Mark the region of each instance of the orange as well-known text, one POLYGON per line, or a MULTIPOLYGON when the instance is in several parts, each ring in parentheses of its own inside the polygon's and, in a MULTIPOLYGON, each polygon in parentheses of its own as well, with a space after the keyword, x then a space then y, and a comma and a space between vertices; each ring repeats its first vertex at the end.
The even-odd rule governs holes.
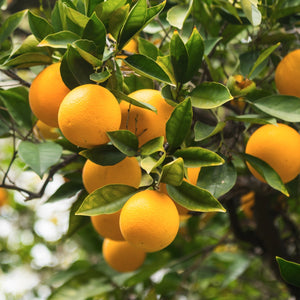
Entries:
POLYGON ((126 241, 116 241, 108 239, 105 239, 102 246, 102 252, 104 259, 110 267, 119 272, 128 272, 133 271, 139 268, 144 262, 146 255, 144 251, 133 246, 126 241))
POLYGON ((33 130, 36 137, 40 139, 48 139, 53 140, 57 139, 60 135, 58 132, 57 128, 49 126, 41 121, 42 120, 38 120, 33 130))
POLYGON ((299 83, 300 73, 300 48, 287 54, 280 62, 276 67, 275 76, 275 82, 277 89, 280 94, 289 95, 293 96, 300 97, 300 87, 299 83))
MULTIPOLYGON (((269 164, 279 175, 284 183, 288 182, 295 178, 300 172, 300 135, 296 130, 285 124, 279 124, 275 125, 267 124, 256 130, 250 137, 247 144, 245 152, 259 158, 269 164)), ((265 182, 261 175, 248 163, 247 164, 250 171, 257 179, 265 182)))
POLYGON ((120 162, 114 165, 110 166, 103 166, 96 164, 89 160, 87 160, 83 168, 82 175, 83 183, 88 193, 90 193, 99 188, 105 185, 110 184, 124 184, 132 186, 138 188, 141 180, 141 169, 136 158, 134 157, 127 157, 120 162))
POLYGON ((104 214, 95 216, 91 216, 91 218, 92 224, 95 230, 103 237, 108 238, 114 240, 120 240, 118 241, 124 240, 124 239, 120 230, 119 223, 120 210, 116 212, 111 214, 104 214))
POLYGON ((253 208, 255 200, 255 193, 254 191, 250 191, 250 192, 242 196, 240 200, 241 202, 241 209, 244 213, 248 219, 252 219, 253 217, 253 208))
POLYGON ((62 101, 67 94, 70 90, 64 83, 61 77, 60 70, 60 63, 55 63, 42 70, 33 81, 29 90, 29 103, 32 111, 36 117, 49 126, 54 127, 58 127, 58 113, 59 107, 62 101))
POLYGON ((176 237, 179 227, 179 214, 173 201, 167 194, 152 190, 145 190, 135 194, 126 202, 121 211, 120 218, 120 229, 125 240, 126 240, 134 246, 142 249, 147 252, 151 252, 158 251, 168 246, 176 237))
POLYGON ((7 202, 8 200, 8 193, 6 189, 2 188, 0 188, 0 207, 4 206, 7 202))
MULTIPOLYGON (((134 53, 132 54, 138 53, 138 44, 135 38, 131 39, 125 46, 122 50, 124 50, 130 53, 134 53)), ((117 55, 117 58, 121 58, 124 59, 128 56, 126 55, 117 55)))
POLYGON ((67 140, 80 147, 89 148, 108 143, 109 139, 106 133, 108 131, 114 131, 119 129, 121 121, 121 113, 119 103, 112 93, 107 89, 101 86, 93 84, 87 84, 76 87, 65 97, 60 106, 58 116, 59 127, 67 140))
POLYGON ((165 125, 171 114, 174 108, 166 102, 159 91, 151 89, 142 89, 134 92, 128 95, 130 97, 138 101, 144 102, 149 104, 153 106, 157 109, 157 113, 149 110, 145 109, 132 105, 125 101, 121 101, 120 105, 122 113, 121 129, 127 129, 134 133, 138 136, 140 146, 152 139, 157 137, 162 136, 166 137, 165 125))
MULTIPOLYGON (((199 174, 201 168, 199 167, 197 168, 187 168, 188 178, 188 182, 196 186, 198 178, 199 174)), ((189 210, 181 205, 174 201, 175 204, 179 214, 182 220, 182 216, 187 217, 188 215, 189 210)), ((167 194, 166 184, 162 183, 160 184, 160 188, 159 190, 163 193, 167 194)))

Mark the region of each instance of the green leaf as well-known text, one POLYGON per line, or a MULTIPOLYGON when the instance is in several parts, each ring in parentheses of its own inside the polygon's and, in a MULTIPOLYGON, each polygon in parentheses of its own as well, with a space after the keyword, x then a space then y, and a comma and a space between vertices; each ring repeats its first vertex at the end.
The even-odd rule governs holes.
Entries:
POLYGON ((192 7, 192 2, 193 2, 192 0, 190 5, 181 5, 183 4, 176 5, 170 8, 167 13, 167 20, 171 26, 177 27, 178 29, 182 29, 185 21, 189 15, 192 7))
POLYGON ((72 23, 76 24, 81 30, 81 32, 76 31, 80 34, 82 33, 82 29, 85 28, 87 23, 88 23, 89 19, 88 17, 81 13, 77 10, 73 8, 68 6, 69 5, 64 4, 63 7, 64 12, 67 19, 72 21, 72 23))
POLYGON ((27 10, 22 10, 24 11, 20 11, 9 16, 1 26, 0 29, 0 45, 11 35, 18 26, 26 14, 27 12, 27 10))
POLYGON ((98 17, 104 24, 108 24, 112 14, 118 9, 123 6, 126 5, 127 1, 125 0, 107 0, 109 1, 104 1, 95 7, 95 11, 98 17))
POLYGON ((241 0, 241 2, 242 8, 247 18, 251 23, 254 26, 260 25, 262 17, 260 12, 257 7, 258 0, 241 0))
POLYGON ((14 50, 10 55, 9 59, 11 59, 20 55, 25 54, 29 52, 34 52, 48 55, 47 50, 44 48, 42 48, 38 47, 38 41, 35 37, 34 35, 29 35, 22 43, 20 47, 14 50))
POLYGON ((130 5, 128 4, 125 5, 119 8, 112 13, 110 17, 108 26, 109 30, 109 31, 113 37, 117 40, 120 32, 123 26, 128 15, 130 9, 130 5))
POLYGON ((157 109, 153 106, 147 103, 140 101, 138 101, 130 97, 129 97, 124 93, 118 90, 114 89, 111 90, 111 91, 116 97, 117 98, 132 104, 132 105, 137 106, 142 108, 147 109, 154 112, 157 112, 157 109))
POLYGON ((167 185, 167 191, 169 196, 176 202, 186 208, 192 211, 207 212, 217 211, 218 212, 224 212, 226 211, 217 199, 206 190, 188 183, 188 182, 182 180, 182 185, 178 186, 167 185))
POLYGON ((77 300, 84 300, 112 292, 115 288, 111 282, 100 272, 93 269, 89 269, 88 271, 79 274, 73 277, 62 285, 55 289, 51 295, 49 296, 48 300, 74 300, 74 294, 77 300))
POLYGON ((290 261, 289 261, 277 256, 276 259, 279 266, 280 272, 283 279, 290 284, 300 288, 300 264, 290 261))
POLYGON ((233 120, 235 121, 248 123, 253 124, 277 124, 276 119, 274 118, 264 116, 266 115, 248 114, 244 114, 246 115, 232 116, 227 117, 228 120, 233 120))
POLYGON ((46 142, 38 144, 34 144, 30 142, 26 141, 22 141, 18 147, 18 151, 19 155, 24 162, 31 167, 33 171, 37 173, 41 177, 48 169, 48 168, 56 164, 59 160, 61 156, 62 152, 62 147, 56 143, 50 142, 46 142))
POLYGON ((190 98, 188 98, 176 106, 166 124, 166 137, 169 144, 169 149, 171 150, 176 148, 180 146, 184 140, 190 130, 192 122, 193 114, 191 102, 190 98))
POLYGON ((164 137, 162 136, 150 140, 144 144, 142 146, 140 149, 140 154, 143 156, 151 155, 152 154, 160 151, 164 151, 164 137))
POLYGON ((146 56, 139 54, 135 54, 126 58, 124 61, 128 66, 134 70, 139 74, 152 79, 155 80, 165 83, 169 84, 173 84, 172 83, 168 75, 162 68, 159 64, 152 59, 146 56))
POLYGON ((127 200, 137 192, 137 189, 131 186, 124 185, 120 184, 110 184, 112 185, 107 185, 96 190, 87 196, 78 210, 77 209, 76 215, 83 215, 90 216, 102 214, 110 214, 116 212, 121 209, 127 200))
POLYGON ((79 40, 75 42, 74 41, 73 46, 84 60, 94 67, 96 68, 102 66, 102 61, 96 57, 97 55, 97 48, 94 42, 87 40, 79 40))
POLYGON ((213 38, 205 39, 204 42, 204 55, 208 56, 215 47, 219 42, 220 41, 222 40, 222 37, 217 37, 219 38, 213 38))
POLYGON ((184 83, 186 82, 185 77, 188 66, 189 57, 188 56, 187 50, 184 43, 183 42, 177 31, 175 31, 171 39, 170 46, 170 57, 172 65, 175 78, 177 83, 184 83))
POLYGON ((227 87, 219 83, 215 82, 204 82, 198 86, 191 92, 190 96, 192 101, 192 105, 195 107, 205 109, 209 109, 221 106, 223 104, 233 99, 233 98, 229 91, 227 87))
POLYGON ((107 70, 103 70, 105 71, 98 73, 94 73, 90 75, 90 80, 91 80, 97 83, 101 83, 107 81, 112 75, 113 74, 109 71, 107 70))
POLYGON ((85 39, 93 41, 96 44, 97 48, 97 53, 101 55, 102 57, 106 43, 106 30, 104 25, 100 19, 99 19, 95 13, 93 13, 86 25, 83 32, 82 39, 85 39))
POLYGON ((66 234, 66 237, 70 237, 71 236, 76 232, 82 228, 86 225, 90 223, 90 218, 83 216, 75 215, 76 211, 78 210, 82 203, 84 199, 87 195, 87 191, 83 191, 78 195, 77 199, 72 205, 70 209, 69 219, 69 223, 68 230, 66 234))
POLYGON ((177 158, 177 159, 163 166, 162 170, 161 179, 160 181, 174 186, 180 186, 183 180, 184 176, 184 162, 182 158, 177 158))
POLYGON ((166 152, 163 150, 164 151, 159 151, 147 156, 141 160, 140 164, 143 169, 149 174, 159 166, 162 164, 166 156, 166 152))
POLYGON ((199 121, 197 121, 194 127, 195 141, 201 141, 214 135, 220 132, 225 127, 226 123, 224 122, 220 122, 215 126, 211 126, 205 123, 203 123, 199 121))
POLYGON ((186 148, 177 150, 174 154, 175 157, 181 157, 184 159, 184 163, 185 167, 194 167, 213 166, 220 165, 224 163, 224 159, 214 152, 204 148, 198 147, 188 147, 186 148))
POLYGON ((147 1, 145 0, 138 0, 134 6, 133 6, 128 15, 124 25, 120 33, 118 41, 118 49, 122 49, 131 38, 142 29, 146 21, 147 1))
POLYGON ((75 195, 81 190, 84 189, 83 185, 76 182, 68 181, 63 184, 48 198, 47 202, 55 202, 69 198, 75 195))
POLYGON ((202 64, 203 57, 204 51, 204 43, 202 37, 198 31, 195 26, 192 33, 185 46, 186 46, 187 51, 188 55, 188 65, 185 76, 185 82, 191 80, 198 70, 202 64))
POLYGON ((280 43, 277 43, 277 44, 266 49, 261 53, 253 66, 249 74, 248 73, 248 77, 252 77, 251 76, 258 66, 260 66, 271 54, 275 50, 280 46, 280 43))
POLYGON ((90 149, 84 150, 78 153, 81 155, 95 163, 101 165, 105 166, 114 165, 119 162, 126 158, 126 155, 118 150, 115 146, 108 144, 104 145, 103 145, 90 149))
POLYGON ((220 166, 206 167, 201 168, 199 175, 197 184, 198 186, 207 190, 216 198, 218 198, 226 193, 231 190, 231 189, 235 184, 237 177, 237 173, 232 163, 226 163, 220 166))
POLYGON ((40 41, 44 39, 47 35, 55 33, 54 32, 54 28, 49 23, 47 20, 41 17, 36 15, 29 11, 28 14, 28 19, 31 31, 36 38, 36 39, 40 41))
POLYGON ((243 153, 242 156, 266 181, 271 187, 283 193, 284 195, 289 196, 289 194, 287 190, 280 177, 272 167, 262 160, 249 154, 243 153))
POLYGON ((28 94, 27 90, 22 88, 23 92, 24 90, 26 95, 24 98, 24 95, 20 94, 17 89, 4 90, 0 90, 0 98, 6 108, 11 116, 20 127, 24 127, 27 129, 31 129, 32 127, 32 118, 31 120, 32 115, 31 110, 29 105, 28 94))
POLYGON ((65 15, 63 11, 62 1, 60 0, 56 1, 56 2, 51 14, 51 22, 53 27, 56 32, 61 31, 66 29, 66 19, 65 15))
POLYGON ((119 130, 115 131, 107 132, 108 137, 109 137, 113 145, 123 153, 128 156, 135 156, 138 150, 138 139, 135 134, 134 134, 128 130, 119 130))
POLYGON ((300 98, 292 96, 282 95, 272 95, 270 96, 264 97, 253 102, 252 101, 252 105, 257 108, 261 111, 269 115, 288 122, 300 122, 300 98))
POLYGON ((80 36, 70 31, 65 30, 59 32, 47 35, 39 44, 38 46, 43 47, 47 47, 58 48, 67 49, 69 44, 71 44, 76 41, 80 39, 80 36))
POLYGON ((47 65, 52 63, 52 57, 48 55, 38 53, 34 52, 28 52, 7 60, 3 65, 8 67, 23 68, 27 68, 32 66, 41 65, 47 65))
POLYGON ((156 60, 158 55, 159 55, 159 50, 154 44, 147 40, 140 37, 138 39, 138 51, 139 53, 152 59, 155 61, 156 60))

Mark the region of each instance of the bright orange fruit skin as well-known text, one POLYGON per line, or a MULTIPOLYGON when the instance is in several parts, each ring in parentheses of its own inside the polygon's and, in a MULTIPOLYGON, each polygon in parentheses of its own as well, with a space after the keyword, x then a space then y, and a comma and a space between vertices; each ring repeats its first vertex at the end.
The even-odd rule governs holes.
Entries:
POLYGON ((110 214, 103 214, 101 215, 91 216, 91 221, 94 228, 98 233, 100 235, 103 237, 119 241, 124 240, 124 239, 120 230, 119 223, 120 211, 110 214))
POLYGON ((176 207, 172 199, 167 194, 152 190, 145 190, 135 194, 126 202, 121 211, 120 218, 120 228, 124 239, 136 247, 140 248, 147 252, 151 252, 158 251, 168 246, 176 237, 179 227, 179 215, 176 207))
POLYGON ((174 108, 166 102, 159 91, 150 89, 142 89, 134 92, 128 95, 130 97, 138 101, 144 102, 149 104, 153 106, 157 109, 157 113, 149 110, 145 109, 132 105, 125 101, 121 101, 120 105, 122 113, 122 119, 120 128, 129 130, 138 136, 140 146, 144 144, 148 141, 152 139, 157 137, 162 136, 166 137, 166 133, 165 128, 167 122, 174 108))
POLYGON ((133 246, 126 241, 116 241, 108 239, 105 239, 103 243, 102 250, 103 255, 104 259, 107 263, 109 265, 115 270, 119 272, 128 272, 133 271, 139 268, 144 262, 146 255, 144 251, 133 246))
MULTIPOLYGON (((295 178, 300 172, 300 136, 298 132, 290 126, 283 124, 279 124, 275 125, 267 124, 256 130, 250 137, 246 146, 245 152, 261 159, 269 164, 279 175, 284 183, 288 182, 295 178)), ((250 171, 257 179, 265 182, 261 175, 248 163, 247 164, 250 171)))
POLYGON ((280 94, 289 95, 293 96, 300 97, 300 86, 299 82, 300 74, 300 48, 287 54, 281 61, 278 65, 275 72, 275 82, 277 89, 280 94))
POLYGON ((59 127, 67 140, 80 147, 89 148, 108 143, 109 139, 106 132, 118 130, 121 122, 121 112, 119 104, 117 100, 109 90, 101 86, 93 84, 86 84, 77 87, 70 92, 64 99, 61 104, 59 109, 58 116, 59 127))
POLYGON ((29 103, 32 111, 37 118, 49 126, 54 127, 58 127, 58 113, 59 107, 64 98, 70 91, 68 87, 64 83, 61 77, 60 70, 60 63, 55 63, 50 65, 40 72, 37 76, 33 81, 29 90, 29 103))

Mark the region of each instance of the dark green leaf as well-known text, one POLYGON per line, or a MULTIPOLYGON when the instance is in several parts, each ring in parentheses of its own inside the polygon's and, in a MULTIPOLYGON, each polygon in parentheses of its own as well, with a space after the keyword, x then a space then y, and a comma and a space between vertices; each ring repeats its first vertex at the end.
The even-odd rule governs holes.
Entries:
POLYGON ((4 64, 6 66, 20 68, 26 68, 37 65, 47 65, 52 63, 52 57, 48 55, 38 53, 34 52, 28 52, 7 60, 4 64))
POLYGON ((195 74, 201 66, 204 52, 204 43, 202 38, 200 34, 196 28, 194 28, 192 33, 190 37, 185 46, 186 46, 187 51, 188 55, 188 65, 187 70, 185 76, 185 80, 186 82, 192 79, 195 74))
POLYGON ((242 154, 241 154, 254 169, 263 177, 270 186, 286 195, 287 196, 289 196, 289 194, 279 175, 274 171, 274 169, 265 162, 263 160, 248 154, 244 153, 242 154))
POLYGON ((104 25, 94 12, 93 13, 86 25, 84 29, 82 37, 83 39, 87 39, 92 41, 96 44, 97 48, 97 53, 101 55, 103 54, 106 43, 106 30, 104 25))
POLYGON ((87 196, 78 210, 77 209, 76 215, 83 215, 90 216, 102 214, 108 214, 116 212, 121 209, 127 200, 133 195, 137 192, 137 189, 131 186, 124 185, 120 184, 110 184, 112 185, 107 185, 96 190, 87 196))
POLYGON ((257 67, 263 63, 271 54, 271 53, 279 47, 280 43, 277 43, 277 44, 266 49, 261 53, 253 66, 248 76, 248 77, 252 77, 251 76, 257 67))
POLYGON ((185 167, 194 167, 213 166, 220 165, 224 163, 224 159, 214 152, 204 148, 198 147, 188 147, 186 148, 177 150, 174 154, 175 157, 181 157, 184 159, 184 163, 185 167))
POLYGON ((263 115, 251 114, 244 114, 246 115, 232 116, 227 117, 228 120, 233 120, 235 121, 248 123, 253 124, 275 124, 277 123, 275 118, 267 117, 263 115))
POLYGON ((198 186, 207 190, 216 198, 218 198, 228 192, 234 185, 236 181, 237 177, 237 173, 235 167, 230 163, 226 163, 220 166, 206 167, 201 168, 198 179, 198 186))
POLYGON ((162 170, 161 181, 162 182, 175 186, 179 186, 182 182, 184 177, 184 163, 182 158, 177 158, 177 159, 163 166, 162 170))
POLYGON ((112 12, 113 13, 119 8, 125 5, 126 5, 127 1, 125 0, 111 0, 107 1, 104 1, 95 7, 95 11, 98 17, 104 24, 108 24, 109 21, 111 17, 112 12))
POLYGON ((300 288, 300 264, 294 263, 296 262, 289 261, 277 256, 276 259, 279 266, 280 272, 283 279, 290 284, 300 288))
POLYGON ((53 27, 56 32, 61 31, 66 29, 65 18, 64 12, 63 11, 62 2, 63 1, 59 0, 57 1, 56 2, 54 8, 52 11, 51 16, 51 22, 53 27))
POLYGON ((282 95, 272 95, 259 99, 252 103, 255 107, 267 114, 282 120, 289 122, 300 122, 300 98, 292 96, 282 95))
POLYGON ((49 23, 47 20, 41 17, 36 15, 29 11, 28 14, 28 19, 30 27, 30 29, 34 36, 40 41, 44 39, 47 35, 54 33, 54 28, 49 23))
POLYGON ((83 185, 76 182, 68 181, 63 184, 48 198, 47 202, 54 202, 62 200, 67 199, 73 196, 81 190, 84 189, 83 185))
POLYGON ((25 54, 29 52, 33 53, 34 52, 48 55, 47 50, 44 48, 42 48, 38 47, 38 41, 35 37, 34 35, 29 35, 22 43, 20 47, 15 50, 11 53, 10 58, 11 59, 20 55, 25 54))
POLYGON ((188 66, 189 59, 187 50, 184 43, 183 42, 177 31, 175 31, 171 39, 170 46, 170 56, 174 74, 177 83, 184 83, 186 82, 185 77, 188 66))
POLYGON ((194 127, 195 141, 201 141, 214 135, 220 132, 225 127, 226 123, 224 122, 220 122, 215 126, 211 126, 205 123, 203 123, 199 121, 197 121, 194 127))
POLYGON ((67 48, 69 44, 71 44, 76 41, 80 39, 80 36, 70 31, 64 30, 66 31, 61 31, 57 33, 50 34, 43 39, 39 44, 40 47, 44 47, 45 46, 55 48, 61 48, 65 49, 67 48))
POLYGON ((31 129, 32 127, 32 118, 31 120, 32 115, 28 99, 27 90, 25 89, 21 89, 27 92, 25 96, 19 93, 18 90, 14 89, 9 89, 11 90, 0 90, 0 98, 6 108, 11 116, 20 127, 24 127, 27 129, 31 129))
POLYGON ((26 141, 22 141, 18 147, 18 151, 19 155, 24 162, 32 168, 34 172, 35 172, 41 177, 48 169, 50 167, 56 164, 59 160, 61 156, 63 150, 61 146, 55 143, 51 142, 46 142, 38 144, 34 144, 30 142, 26 141))
POLYGON ((119 130, 115 131, 107 132, 108 137, 109 137, 113 145, 123 153, 128 156, 135 156, 138 150, 138 139, 135 134, 134 134, 128 130, 119 130))
POLYGON ((198 86, 191 92, 190 97, 191 95, 192 105, 195 107, 205 109, 209 109, 221 106, 223 104, 233 99, 227 87, 219 83, 215 82, 204 82, 198 86))
POLYGON ((1 26, 0 29, 0 45, 9 37, 18 26, 27 12, 27 10, 22 10, 24 11, 20 11, 9 16, 1 26))
POLYGON ((139 53, 148 57, 154 60, 156 60, 158 55, 159 55, 159 50, 154 44, 147 40, 140 37, 138 39, 138 51, 139 53))
POLYGON ((182 185, 178 186, 167 185, 167 190, 170 197, 176 202, 182 206, 192 211, 209 212, 213 211, 224 212, 226 211, 217 199, 206 190, 191 184, 183 180, 182 185))
POLYGON ((95 163, 103 166, 114 165, 119 162, 126 158, 126 155, 118 150, 115 146, 108 144, 104 145, 103 145, 90 149, 81 151, 79 154, 85 157, 95 163))
POLYGON ((129 12, 130 8, 129 4, 127 4, 123 6, 114 11, 111 15, 109 21, 108 27, 111 34, 117 41, 120 32, 124 24, 129 12))
POLYGON ((102 61, 96 57, 97 55, 97 48, 94 42, 87 40, 79 40, 75 42, 74 42, 73 46, 84 60, 94 67, 97 68, 102 66, 102 61))
POLYGON ((71 236, 77 231, 86 225, 90 223, 90 218, 89 218, 85 216, 81 216, 75 215, 76 211, 78 210, 86 196, 87 196, 87 193, 84 191, 82 191, 78 196, 77 200, 73 203, 70 209, 69 222, 68 230, 66 234, 67 238, 71 236))
POLYGON ((71 22, 75 24, 81 29, 80 32, 77 31, 80 35, 82 32, 82 29, 85 28, 89 20, 89 18, 74 8, 70 7, 67 5, 63 5, 65 16, 66 16, 68 20, 73 21, 71 22))
POLYGON ((214 48, 219 42, 220 41, 222 40, 222 37, 217 37, 219 38, 213 38, 205 39, 204 42, 204 53, 206 56, 209 55, 214 48))
POLYGON ((191 127, 193 114, 191 102, 190 98, 188 98, 176 106, 166 124, 166 137, 169 144, 169 149, 171 150, 176 148, 180 146, 189 132, 191 127))
POLYGON ((101 83, 104 82, 109 79, 109 78, 112 74, 108 70, 104 70, 103 72, 98 73, 94 73, 90 75, 90 80, 91 80, 97 83, 101 83))
POLYGON ((79 84, 77 80, 70 70, 68 63, 68 51, 63 57, 61 61, 60 71, 63 80, 66 85, 70 90, 78 86, 79 84))
POLYGON ((135 54, 128 57, 124 60, 125 63, 139 74, 152 79, 155 80, 169 84, 173 84, 172 83, 168 75, 161 67, 161 66, 152 59, 143 55, 139 54, 135 54))

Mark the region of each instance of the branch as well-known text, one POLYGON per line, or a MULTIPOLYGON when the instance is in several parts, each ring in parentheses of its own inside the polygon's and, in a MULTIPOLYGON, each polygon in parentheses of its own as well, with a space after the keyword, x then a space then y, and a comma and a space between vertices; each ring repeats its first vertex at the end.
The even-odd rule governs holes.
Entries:
POLYGON ((30 87, 31 85, 30 83, 24 80, 15 73, 13 71, 9 70, 0 69, 0 71, 6 75, 14 80, 18 81, 21 85, 26 87, 30 87))

